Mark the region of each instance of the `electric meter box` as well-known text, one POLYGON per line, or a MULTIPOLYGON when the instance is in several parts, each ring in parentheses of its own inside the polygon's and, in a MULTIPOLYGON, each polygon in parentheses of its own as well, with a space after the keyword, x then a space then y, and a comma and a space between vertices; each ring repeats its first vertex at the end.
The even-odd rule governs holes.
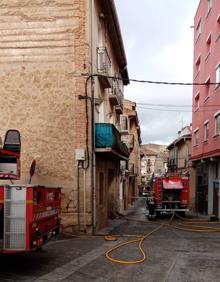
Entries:
POLYGON ((75 149, 75 157, 76 161, 85 161, 85 150, 83 149, 75 149))

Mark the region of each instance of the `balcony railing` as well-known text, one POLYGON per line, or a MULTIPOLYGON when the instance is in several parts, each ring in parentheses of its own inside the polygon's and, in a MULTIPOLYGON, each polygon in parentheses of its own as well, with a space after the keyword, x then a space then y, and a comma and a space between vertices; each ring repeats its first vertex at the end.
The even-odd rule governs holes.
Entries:
POLYGON ((98 47, 97 50, 97 73, 100 74, 99 79, 101 83, 104 88, 111 88, 112 83, 111 79, 107 77, 109 75, 111 66, 111 61, 108 53, 106 48, 104 47, 98 47))
POLYGON ((132 150, 134 146, 134 135, 132 134, 123 134, 121 137, 122 142, 124 142, 130 150, 132 150))
POLYGON ((96 150, 97 152, 110 153, 114 154, 114 153, 118 154, 118 157, 122 156, 122 160, 124 156, 127 159, 129 155, 129 151, 127 147, 121 140, 121 135, 120 133, 113 124, 103 123, 96 123, 95 128, 95 142, 96 150))
POLYGON ((111 66, 111 61, 108 53, 106 48, 104 47, 98 47, 97 50, 97 69, 98 73, 105 75, 109 74, 109 73, 111 66))
POLYGON ((112 104, 116 106, 120 106, 122 109, 123 105, 123 102, 124 96, 122 91, 118 80, 113 80, 111 91, 109 97, 109 99, 112 104))

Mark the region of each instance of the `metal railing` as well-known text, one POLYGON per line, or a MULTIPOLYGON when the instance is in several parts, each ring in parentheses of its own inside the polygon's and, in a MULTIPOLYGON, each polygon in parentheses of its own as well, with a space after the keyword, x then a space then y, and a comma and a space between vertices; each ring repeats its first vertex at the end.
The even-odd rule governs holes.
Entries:
POLYGON ((120 85, 119 80, 113 80, 112 87, 112 95, 113 95, 117 98, 118 104, 118 105, 122 106, 123 104, 124 95, 121 89, 120 85))
POLYGON ((123 141, 127 146, 129 149, 133 149, 134 145, 134 135, 132 134, 125 134, 121 136, 122 143, 123 141))
POLYGON ((110 57, 107 51, 106 47, 98 47, 97 50, 97 72, 100 73, 105 74, 109 74, 109 71, 111 67, 111 62, 110 57))

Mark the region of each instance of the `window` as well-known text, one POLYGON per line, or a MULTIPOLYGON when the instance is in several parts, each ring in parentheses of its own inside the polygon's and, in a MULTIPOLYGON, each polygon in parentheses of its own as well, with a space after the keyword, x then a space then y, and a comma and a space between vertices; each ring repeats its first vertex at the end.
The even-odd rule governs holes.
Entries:
POLYGON ((195 36, 196 40, 198 39, 201 33, 201 18, 196 28, 196 32, 195 36))
POLYGON ((207 36, 206 41, 207 45, 210 45, 211 43, 211 33, 209 33, 208 38, 207 36))
POLYGON ((197 74, 200 70, 200 67, 201 55, 199 55, 196 60, 196 62, 195 60, 196 69, 197 74))
POLYGON ((220 84, 220 64, 219 64, 216 69, 216 83, 218 83, 217 88, 220 84))
POLYGON ((212 7, 212 0, 207 0, 208 4, 208 13, 209 13, 212 7))
POLYGON ((209 135, 209 122, 208 121, 204 123, 204 141, 208 141, 209 135))
POLYGON ((205 98, 204 103, 206 101, 209 96, 210 88, 210 76, 206 79, 205 83, 207 84, 203 87, 205 87, 205 92, 204 90, 205 94, 205 98))
POLYGON ((195 96, 195 111, 198 110, 199 106, 199 102, 200 92, 198 92, 195 96))
POLYGON ((215 135, 219 135, 220 133, 220 113, 216 114, 218 115, 215 115, 215 135))
POLYGON ((128 131, 128 117, 125 115, 120 115, 120 125, 121 131, 128 131))
POLYGON ((199 55, 196 60, 196 65, 199 69, 200 63, 201 55, 199 55))
POLYGON ((194 132, 194 144, 195 146, 198 145, 199 141, 199 129, 196 129, 194 132))

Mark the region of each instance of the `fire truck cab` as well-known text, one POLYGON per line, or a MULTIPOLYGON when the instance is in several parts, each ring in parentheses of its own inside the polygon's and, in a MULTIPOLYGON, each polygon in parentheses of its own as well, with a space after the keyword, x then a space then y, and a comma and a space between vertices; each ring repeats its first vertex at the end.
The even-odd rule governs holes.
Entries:
MULTIPOLYGON (((172 176, 167 177, 155 177, 153 184, 153 208, 149 209, 151 211, 149 214, 150 216, 156 213, 158 217, 161 213, 171 213, 175 211, 184 215, 186 211, 189 211, 188 207, 189 201, 189 177, 172 176)), ((152 206, 152 201, 151 204, 152 206)))
POLYGON ((5 136, 5 139, 3 145, 0 149, 0 180, 10 180, 12 184, 0 184, 0 252, 4 253, 25 252, 37 249, 41 247, 45 243, 53 236, 59 233, 60 227, 61 199, 61 187, 47 187, 38 185, 24 184, 13 184, 12 181, 20 179, 20 163, 21 141, 19 130, 8 130, 5 136))

